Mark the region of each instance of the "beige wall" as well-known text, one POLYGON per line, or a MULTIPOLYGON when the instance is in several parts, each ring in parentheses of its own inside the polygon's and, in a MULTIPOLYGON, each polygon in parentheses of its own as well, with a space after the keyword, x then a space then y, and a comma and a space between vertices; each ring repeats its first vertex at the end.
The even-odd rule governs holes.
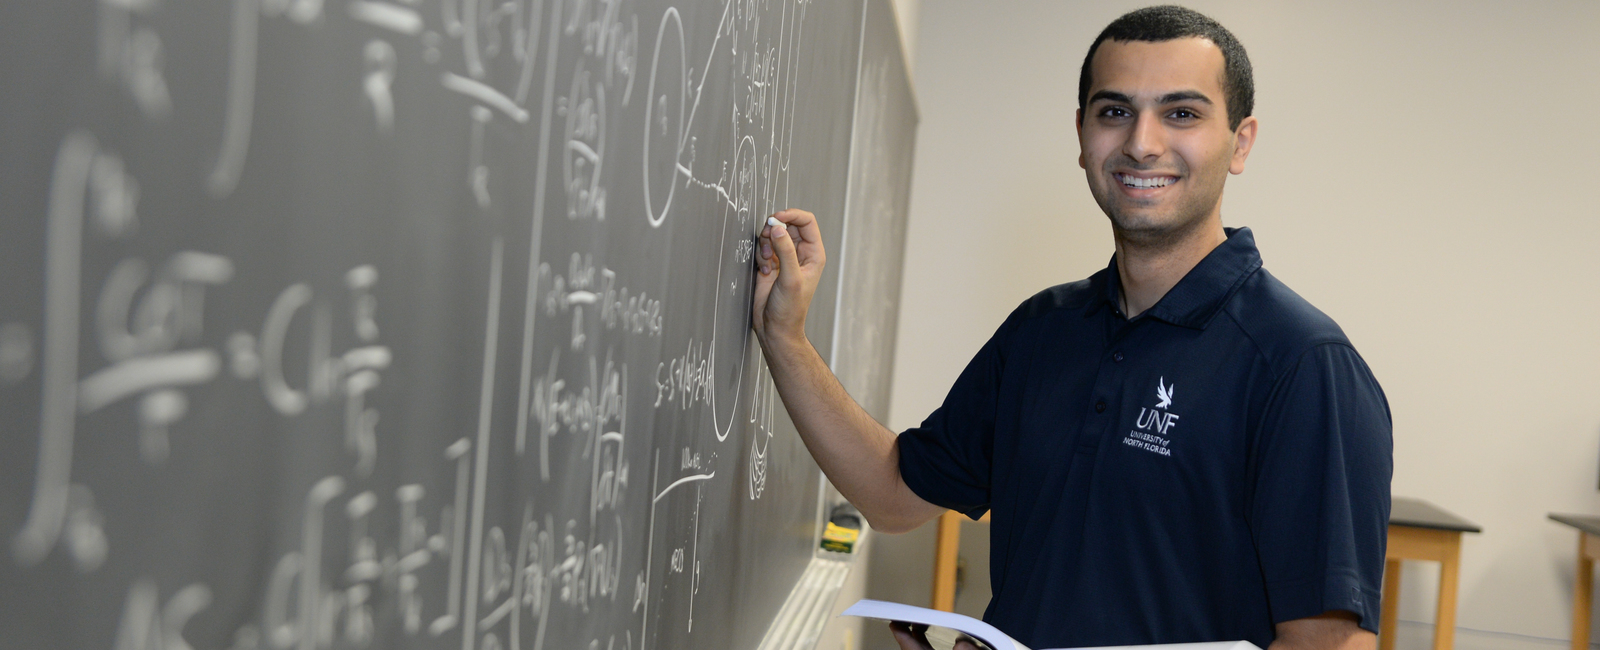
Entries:
MULTIPOLYGON (((1465 628, 1547 639, 1567 639, 1575 534, 1543 519, 1548 511, 1600 513, 1600 196, 1600 3, 1589 0, 1534 2, 1522 7, 1500 2, 1234 2, 1219 0, 1190 3, 1230 27, 1249 49, 1256 71, 1260 138, 1245 175, 1229 179, 1224 221, 1253 228, 1268 269, 1340 322, 1386 388, 1395 422, 1395 494, 1423 497, 1481 524, 1486 532, 1465 542, 1459 624, 1465 628)), ((1045 286, 1081 278, 1103 267, 1111 253, 1110 230, 1085 188, 1072 125, 1078 65, 1094 34, 1114 17, 1143 3, 1107 2, 926 0, 918 11, 916 86, 922 110, 890 426, 908 428, 936 407, 961 367, 1015 304, 1045 286)), ((1433 570, 1407 569, 1401 618, 1431 621, 1433 570)), ((1465 632, 1459 647, 1517 647, 1484 639, 1521 639, 1465 632)))

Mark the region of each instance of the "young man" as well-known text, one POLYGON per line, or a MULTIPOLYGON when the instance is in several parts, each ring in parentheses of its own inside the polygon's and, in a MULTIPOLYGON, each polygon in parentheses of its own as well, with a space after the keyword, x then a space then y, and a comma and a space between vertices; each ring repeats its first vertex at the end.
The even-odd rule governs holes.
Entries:
MULTIPOLYGON (((897 436, 874 421, 847 396, 805 337, 802 325, 825 258, 814 216, 796 209, 776 214, 763 231, 753 321, 777 387, 807 446, 832 481, 880 531, 906 532, 949 508, 975 518, 993 510, 990 622, 1030 647, 1095 646, 1246 639, 1271 650, 1371 648, 1375 645, 1392 467, 1391 420, 1381 388, 1338 326, 1263 269, 1249 229, 1223 228, 1220 204, 1227 175, 1242 173, 1257 132, 1250 66, 1244 50, 1227 30, 1201 14, 1177 7, 1154 7, 1129 13, 1111 24, 1091 46, 1080 77, 1080 160, 1093 195, 1112 223, 1116 251, 1108 268, 1088 279, 1047 289, 1019 305, 958 378, 944 404, 921 425, 897 436)), ((925 639, 901 627, 895 632, 905 648, 925 647, 925 639)))

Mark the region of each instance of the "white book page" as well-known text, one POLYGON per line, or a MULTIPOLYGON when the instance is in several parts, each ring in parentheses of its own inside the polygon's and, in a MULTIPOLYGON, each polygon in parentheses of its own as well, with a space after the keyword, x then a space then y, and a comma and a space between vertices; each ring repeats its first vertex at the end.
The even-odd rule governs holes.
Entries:
MULTIPOLYGON (((867 599, 863 599, 845 610, 841 615, 845 615, 933 626, 959 632, 978 639, 995 650, 1030 650, 987 623, 964 615, 897 603, 867 599)), ((1235 641, 1082 648, 1064 648, 1056 650, 1261 650, 1249 641, 1235 641)), ((928 636, 935 648, 947 648, 955 641, 953 635, 938 635, 936 631, 929 631, 928 636)))
POLYGON ((1240 641, 1187 643, 1128 646, 1103 646, 1091 648, 1064 648, 1055 650, 1261 650, 1251 642, 1240 641))
POLYGON ((867 599, 863 599, 845 610, 842 615, 855 616, 948 628, 978 639, 995 650, 1030 650, 996 628, 980 620, 963 615, 897 603, 867 599))

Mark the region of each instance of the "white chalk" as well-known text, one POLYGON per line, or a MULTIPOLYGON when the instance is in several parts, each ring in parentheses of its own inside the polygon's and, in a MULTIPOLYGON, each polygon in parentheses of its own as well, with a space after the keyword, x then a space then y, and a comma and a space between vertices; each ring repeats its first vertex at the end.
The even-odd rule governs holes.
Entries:
POLYGON ((769 216, 767 222, 769 226, 781 227, 785 225, 774 217, 769 216))

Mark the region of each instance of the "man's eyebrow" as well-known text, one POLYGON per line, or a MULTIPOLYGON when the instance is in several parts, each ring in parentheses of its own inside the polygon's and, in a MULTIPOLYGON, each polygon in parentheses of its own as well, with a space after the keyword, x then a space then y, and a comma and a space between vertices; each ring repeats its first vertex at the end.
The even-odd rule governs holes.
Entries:
MULTIPOLYGON (((1156 104, 1169 104, 1187 101, 1193 101, 1210 105, 1214 105, 1213 101, 1206 95, 1198 91, 1187 90, 1169 93, 1158 98, 1156 104)), ((1101 90, 1094 93, 1089 100, 1090 104, 1103 100, 1117 103, 1130 104, 1135 103, 1131 97, 1123 93, 1106 90, 1101 90)))
POLYGON ((1195 101, 1209 105, 1213 105, 1212 100, 1201 92, 1190 90, 1169 93, 1160 97, 1157 104, 1169 104, 1187 101, 1195 101))
POLYGON ((1120 103, 1129 104, 1133 103, 1132 98, 1125 94, 1117 92, 1105 90, 1101 90, 1094 93, 1090 98, 1089 103, 1094 103, 1102 100, 1120 103))

